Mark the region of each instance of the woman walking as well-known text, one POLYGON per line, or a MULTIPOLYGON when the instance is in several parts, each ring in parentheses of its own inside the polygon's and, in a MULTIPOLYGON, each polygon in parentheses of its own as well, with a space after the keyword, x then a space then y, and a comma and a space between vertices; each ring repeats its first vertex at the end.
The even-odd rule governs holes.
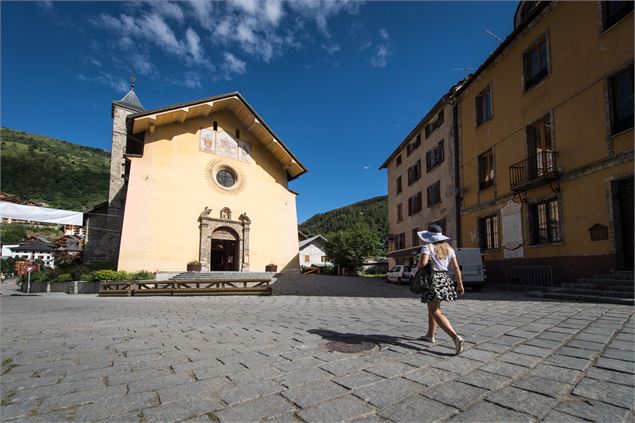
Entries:
POLYGON ((422 268, 431 261, 433 276, 432 282, 429 289, 424 290, 422 294, 422 302, 427 302, 428 314, 428 330, 426 335, 422 337, 423 340, 434 343, 437 326, 441 327, 454 341, 456 356, 464 351, 464 340, 455 331, 449 321, 443 314, 441 310, 441 302, 458 300, 457 290, 460 296, 464 293, 461 272, 457 261, 455 252, 448 242, 450 238, 442 234, 442 228, 437 225, 431 225, 427 231, 418 232, 419 237, 423 240, 424 244, 421 251, 418 267, 422 268), (447 270, 451 264, 457 284, 456 291, 454 287, 454 282, 447 270))

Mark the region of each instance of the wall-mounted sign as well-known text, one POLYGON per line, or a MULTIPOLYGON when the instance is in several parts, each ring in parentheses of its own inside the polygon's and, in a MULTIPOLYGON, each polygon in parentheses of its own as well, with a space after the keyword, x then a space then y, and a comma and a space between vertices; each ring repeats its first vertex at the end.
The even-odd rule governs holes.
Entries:
POLYGON ((200 130, 200 138, 199 147, 200 151, 213 154, 224 157, 240 160, 246 162, 251 163, 252 159, 252 146, 250 142, 238 139, 223 131, 215 131, 209 128, 204 128, 200 130))

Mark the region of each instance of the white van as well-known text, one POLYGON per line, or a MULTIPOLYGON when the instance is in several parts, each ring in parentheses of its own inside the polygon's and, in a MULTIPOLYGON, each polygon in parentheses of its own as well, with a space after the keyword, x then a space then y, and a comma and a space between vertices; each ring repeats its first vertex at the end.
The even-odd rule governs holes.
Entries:
MULTIPOLYGON (((481 291, 486 280, 486 268, 483 254, 479 248, 459 248, 455 250, 458 263, 462 273, 463 283, 464 287, 468 287, 476 291, 481 291)), ((418 264, 420 255, 418 254, 414 262, 418 264)), ((454 277, 451 265, 448 270, 453 277, 454 277)), ((412 270, 415 272, 416 268, 412 270)))
POLYGON ((464 287, 469 287, 476 291, 481 291, 486 280, 486 268, 483 254, 479 248, 459 248, 455 250, 457 257, 457 259, 462 275, 464 287))

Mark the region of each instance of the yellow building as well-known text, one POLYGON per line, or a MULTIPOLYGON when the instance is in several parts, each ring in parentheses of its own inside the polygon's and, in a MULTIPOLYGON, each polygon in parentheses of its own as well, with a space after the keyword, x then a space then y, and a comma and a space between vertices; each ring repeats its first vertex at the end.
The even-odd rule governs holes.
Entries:
POLYGON ((520 3, 515 16, 515 29, 461 87, 458 93, 458 114, 460 137, 461 246, 484 248, 490 278, 502 282, 518 269, 528 278, 533 273, 547 277, 543 270, 551 271, 555 282, 570 282, 589 275, 633 266, 633 2, 527 2, 520 3))
MULTIPOLYGON (((113 155, 124 151, 125 161, 120 162, 121 172, 111 175, 111 187, 118 187, 111 195, 111 205, 118 196, 125 197, 118 254, 118 270, 185 271, 188 261, 200 260, 203 271, 264 271, 267 265, 276 265, 278 271, 298 270, 298 253, 296 193, 288 189, 288 182, 304 173, 306 169, 240 94, 236 92, 153 110, 143 110, 135 105, 138 101, 122 101, 113 103, 113 155), (122 133, 126 144, 121 146, 116 137, 122 133), (117 179, 118 175, 124 175, 122 182, 117 179)), ((107 213, 115 215, 113 206, 107 213)))

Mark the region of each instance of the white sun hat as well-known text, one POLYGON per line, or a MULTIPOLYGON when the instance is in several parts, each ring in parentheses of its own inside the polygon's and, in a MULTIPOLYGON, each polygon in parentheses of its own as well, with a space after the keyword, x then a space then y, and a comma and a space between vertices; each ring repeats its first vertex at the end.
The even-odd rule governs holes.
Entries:
POLYGON ((450 238, 442 234, 442 228, 438 225, 433 224, 429 226, 428 230, 424 231, 421 231, 417 233, 420 238, 426 243, 433 243, 445 241, 450 240, 450 238))

